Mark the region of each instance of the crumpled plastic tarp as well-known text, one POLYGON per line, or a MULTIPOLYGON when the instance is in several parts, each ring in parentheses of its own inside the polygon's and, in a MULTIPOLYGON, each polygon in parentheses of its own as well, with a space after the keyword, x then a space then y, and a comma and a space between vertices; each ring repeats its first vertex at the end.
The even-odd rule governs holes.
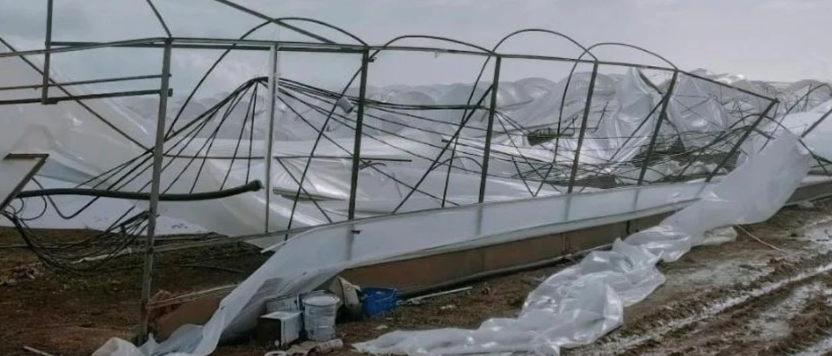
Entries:
MULTIPOLYGON (((128 108, 121 100, 97 100, 85 102, 88 108, 69 100, 55 105, 0 105, 0 120, 5 128, 0 134, 0 157, 9 152, 50 153, 49 159, 40 173, 50 188, 74 186, 99 175, 144 152, 142 146, 152 146, 155 127, 155 101, 142 99, 144 111, 128 108), (139 143, 135 145, 115 130, 121 131, 139 143)), ((314 144, 314 135, 285 137, 275 142, 275 156, 281 164, 273 164, 271 180, 274 193, 267 209, 263 191, 208 202, 184 203, 161 202, 160 210, 165 217, 186 221, 192 226, 189 230, 207 230, 228 235, 246 235, 263 232, 266 212, 270 214, 270 231, 285 230, 290 224, 294 227, 312 226, 345 219, 350 187, 351 154, 354 133, 323 139, 317 146, 315 155, 344 158, 314 161, 305 177, 304 190, 313 197, 326 199, 327 215, 307 200, 299 203, 296 211, 292 211, 293 199, 308 156, 314 144)), ((357 217, 391 213, 407 192, 419 181, 443 145, 439 136, 408 128, 397 128, 397 135, 375 134, 364 138, 361 151, 362 158, 375 164, 360 170, 357 190, 357 217)), ((167 158, 165 164, 171 163, 162 175, 163 189, 168 193, 211 191, 244 184, 251 179, 264 179, 262 159, 248 167, 249 162, 240 158, 234 165, 223 159, 209 159, 203 169, 186 169, 181 176, 177 171, 188 165, 188 158, 167 158)), ((471 203, 478 198, 479 166, 466 171, 455 169, 448 175, 446 166, 431 170, 415 194, 398 211, 408 211, 471 203), (443 205, 446 179, 448 183, 447 200, 443 205)), ((65 222, 50 208, 47 215, 52 217, 32 224, 44 228, 80 227, 106 229, 127 209, 132 208, 133 202, 117 203, 105 199, 97 202, 95 210, 113 214, 97 214, 91 211, 72 223, 65 222)), ((250 143, 221 135, 205 150, 206 137, 199 137, 191 141, 179 154, 229 156, 250 150, 253 156, 262 156, 265 145, 261 137, 250 143)), ((521 179, 493 176, 488 178, 487 202, 530 196, 529 189, 521 179)), ((3 85, 40 83, 42 77, 20 58, 5 58, 0 63, 3 85)), ((528 80, 529 90, 518 87, 510 93, 502 93, 507 104, 535 97, 533 87, 547 84, 528 80)), ((146 170, 132 183, 119 188, 128 191, 149 190, 150 170, 146 170)), ((467 86, 459 85, 449 89, 455 93, 436 93, 438 102, 450 104, 467 86)), ((89 198, 60 198, 62 210, 69 211, 88 202, 89 198)), ((32 98, 32 91, 13 90, 1 92, 0 99, 32 98)), ((418 104, 410 93, 431 92, 429 88, 414 88, 399 95, 399 102, 418 104)), ((278 131, 285 136, 288 128, 294 125, 290 114, 280 118, 278 131)), ((72 86, 65 89, 75 95, 91 93, 83 86, 72 86)), ((542 196, 559 193, 547 184, 538 193, 542 196)), ((162 223, 160 233, 183 232, 162 223)), ((204 99, 195 105, 204 109, 213 104, 212 100, 204 99)), ((53 69, 53 77, 60 82, 71 82, 53 69)), ((259 114, 258 127, 266 126, 259 114)), ((195 115, 200 114, 190 109, 185 112, 195 115)), ((177 103, 168 112, 173 115, 177 103)), ((0 51, 8 50, 0 44, 0 51)))
POLYGON ((507 352, 530 352, 543 355, 559 355, 561 348, 588 344, 621 325, 623 321, 623 308, 643 300, 666 280, 655 267, 658 260, 675 261, 695 246, 703 243, 708 230, 738 224, 746 224, 764 221, 776 213, 800 183, 809 168, 809 153, 799 145, 796 136, 786 134, 776 140, 761 153, 732 172, 718 185, 704 192, 701 200, 669 217, 657 226, 616 241, 611 251, 593 251, 578 264, 553 275, 530 293, 519 316, 487 320, 477 330, 444 329, 421 331, 395 331, 374 340, 354 345, 357 350, 377 354, 437 355, 507 352))
MULTIPOLYGON (((660 225, 615 242, 611 251, 593 251, 579 264, 553 275, 530 294, 519 317, 491 319, 476 330, 447 329, 424 331, 398 331, 355 346, 362 352, 404 354, 449 354, 510 351, 523 351, 556 356, 561 348, 589 343, 620 325, 623 320, 623 307, 640 301, 665 281, 655 266, 659 260, 675 261, 693 246, 702 244, 708 231, 719 227, 763 221, 775 213, 800 183, 808 170, 809 156, 792 134, 786 134, 769 144, 766 149, 728 175, 718 184, 691 183, 667 187, 660 191, 661 186, 614 190, 579 195, 573 200, 559 196, 487 205, 478 213, 470 207, 444 210, 440 215, 421 214, 434 219, 433 226, 454 227, 445 235, 418 219, 408 219, 408 214, 396 216, 394 220, 383 218, 356 223, 345 223, 313 230, 271 248, 275 253, 266 263, 226 297, 210 321, 203 326, 185 325, 163 343, 149 342, 139 350, 120 339, 110 339, 96 356, 161 355, 172 353, 207 355, 214 351, 221 337, 232 330, 243 331, 251 327, 262 309, 263 299, 269 296, 298 293, 310 290, 347 268, 406 255, 419 251, 436 251, 441 247, 461 246, 482 238, 482 243, 493 243, 495 238, 511 236, 513 231, 532 230, 536 225, 508 226, 498 218, 512 219, 506 211, 518 211, 524 204, 589 199, 581 211, 600 206, 590 198, 597 195, 599 200, 612 203, 621 199, 626 211, 633 211, 630 201, 623 197, 633 192, 637 203, 653 208, 659 195, 669 199, 686 199, 668 193, 690 187, 691 197, 700 196, 700 200, 666 219, 660 225), (488 224, 470 226, 482 232, 456 230, 469 228, 464 217, 455 215, 459 211, 488 224), (390 231, 424 231, 424 238, 396 238, 390 231), (361 235, 350 235, 354 229, 362 230, 361 235), (485 211, 485 207, 497 207, 495 211, 485 211)), ((559 219, 550 213, 559 209, 535 207, 523 215, 529 224, 535 219, 567 226, 571 218, 577 223, 597 214, 559 219)), ((561 210, 572 211, 564 205, 561 210)))
MULTIPOLYGON (((479 115, 459 141, 453 169, 448 175, 447 165, 435 167, 422 179, 436 158, 442 161, 450 158, 450 150, 440 157, 440 149, 462 113, 438 109, 428 114, 439 122, 420 122, 437 134, 404 127, 387 127, 397 133, 376 133, 363 139, 361 157, 375 164, 360 170, 356 198, 357 216, 362 217, 391 213, 411 188, 420 181, 419 191, 396 211, 401 212, 472 203, 477 200, 482 156, 483 115, 479 115), (443 202, 447 184, 447 201, 443 202)), ((263 191, 206 202, 180 203, 162 202, 159 209, 165 217, 188 222, 193 230, 207 230, 228 235, 247 235, 264 231, 266 213, 270 214, 270 231, 279 231, 289 227, 313 226, 344 219, 350 187, 352 135, 330 137, 317 144, 316 155, 345 158, 313 161, 303 183, 306 193, 323 201, 324 212, 305 198, 292 212, 293 198, 314 141, 307 132, 300 136, 285 137, 274 144, 277 163, 272 166, 272 186, 274 193, 267 209, 263 191)), ((39 175, 57 180, 55 186, 72 186, 86 181, 141 154, 153 142, 154 110, 147 110, 145 118, 116 99, 89 102, 89 110, 74 102, 63 102, 57 105, 0 105, 0 120, 7 124, 0 137, 5 146, 0 152, 46 152, 51 156, 39 175), (122 131, 140 144, 131 143, 114 129, 122 131)), ((538 148, 507 134, 496 136, 489 165, 489 174, 485 200, 493 201, 560 194, 564 189, 540 181, 566 180, 562 177, 541 177, 552 163, 571 164, 575 152, 576 138, 561 139, 558 158, 553 156, 551 143, 538 148)), ((189 155, 229 156, 250 151, 253 156, 261 156, 265 145, 260 138, 248 143, 221 135, 205 149, 206 137, 197 137, 178 153, 184 158, 166 158, 162 184, 165 193, 202 192, 246 184, 248 180, 265 178, 262 161, 254 164, 242 159, 230 165, 228 160, 210 159, 202 169, 185 169, 189 155)), ((632 70, 622 78, 599 75, 593 95, 600 106, 609 98, 613 114, 603 121, 601 132, 621 137, 641 134, 633 129, 648 112, 657 95, 638 78, 637 71, 632 70), (626 103, 624 108, 614 110, 619 101, 626 103)), ((502 83, 497 104, 522 125, 552 125, 554 110, 558 107, 566 79, 556 84, 536 77, 513 83, 502 83)), ((374 95, 394 103, 460 104, 467 100, 471 85, 457 84, 449 86, 379 89, 374 95)), ((642 141, 618 142, 612 146, 599 137, 588 136, 581 153, 581 164, 599 163, 608 158, 623 162, 641 149, 642 141), (611 148, 622 148, 623 153, 616 157, 607 157, 611 148)), ((77 226, 105 229, 134 203, 116 204, 103 200, 96 203, 100 209, 113 215, 86 213, 83 222, 66 223, 60 218, 43 219, 34 225, 45 228, 77 226)), ((0 60, 4 83, 38 83, 41 79, 38 73, 18 58, 0 60)), ((565 115, 571 118, 582 109, 588 87, 588 73, 577 73, 570 81, 565 115)), ((131 183, 118 188, 127 191, 148 191, 151 171, 146 170, 131 183)), ((279 121, 279 131, 300 124, 285 109, 279 121)), ((64 210, 85 204, 88 198, 61 198, 64 210)), ((32 93, 21 91, 3 91, 3 100, 30 97, 32 93)), ((85 86, 67 87, 72 94, 85 94, 85 86)), ((205 98, 194 105, 206 108, 213 104, 205 98)), ((182 232, 162 225, 161 233, 182 232)), ((154 100, 143 100, 145 108, 154 106, 154 100)), ((589 125, 598 125, 599 118, 592 116, 589 125)), ((395 120, 415 122, 399 115, 395 120)), ((265 122, 259 114, 258 129, 265 122)), ((50 208, 47 216, 58 216, 50 208)), ((640 130, 649 132, 651 123, 640 130)), ((105 186, 118 180, 116 175, 105 186)), ((52 75, 64 81, 59 73, 52 75)))

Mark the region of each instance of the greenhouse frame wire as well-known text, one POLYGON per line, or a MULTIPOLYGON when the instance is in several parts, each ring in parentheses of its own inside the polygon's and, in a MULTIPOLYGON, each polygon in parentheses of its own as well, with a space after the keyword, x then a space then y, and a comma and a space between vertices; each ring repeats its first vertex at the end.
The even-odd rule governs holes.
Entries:
MULTIPOLYGON (((0 91, 28 89, 40 89, 40 97, 0 101, 0 105, 42 104, 51 105, 66 101, 76 102, 124 138, 152 153, 152 173, 144 252, 144 272, 142 280, 142 336, 147 333, 154 256, 157 252, 155 238, 164 157, 182 157, 164 152, 165 143, 176 135, 175 126, 185 107, 211 72, 206 73, 166 131, 167 100, 173 94, 170 86, 172 52, 178 49, 194 49, 224 51, 212 69, 231 51, 257 51, 270 53, 270 69, 266 77, 252 81, 251 87, 267 85, 269 126, 274 128, 278 93, 292 87, 310 91, 288 81, 285 85, 277 73, 278 56, 283 52, 334 54, 343 53, 361 55, 361 63, 339 97, 345 97, 348 90, 358 78, 358 96, 350 98, 356 107, 355 132, 351 154, 346 148, 351 164, 347 220, 356 219, 356 196, 360 169, 370 167, 379 172, 378 163, 361 159, 361 146, 367 105, 379 105, 367 98, 367 75, 378 54, 385 51, 453 54, 484 59, 483 63, 466 104, 459 107, 463 112, 459 127, 441 148, 441 152, 415 185, 411 187, 391 214, 396 213, 418 189, 430 172, 447 164, 448 168, 441 204, 444 208, 447 202, 448 182, 455 160, 470 159, 480 168, 478 204, 484 203, 489 173, 489 163, 492 159, 525 160, 539 177, 538 182, 529 182, 523 174, 518 174, 533 198, 540 192, 554 170, 568 169, 566 176, 566 195, 572 193, 586 168, 580 161, 592 108, 595 84, 600 65, 659 71, 673 75, 660 101, 654 108, 658 118, 651 132, 644 159, 635 184, 643 185, 656 148, 678 78, 682 75, 746 95, 767 103, 765 110, 758 113, 741 112, 743 125, 747 117, 751 124, 737 128, 740 135, 714 169, 704 178, 709 182, 726 166, 752 133, 763 134, 757 127, 765 120, 774 121, 777 99, 682 70, 660 55, 637 46, 623 43, 600 43, 587 47, 559 32, 535 28, 516 31, 504 37, 491 49, 446 37, 415 35, 399 36, 381 45, 371 45, 343 29, 318 20, 296 17, 274 18, 228 0, 213 0, 221 4, 265 21, 238 39, 177 37, 172 34, 161 11, 149 0, 145 0, 168 37, 152 37, 108 42, 52 41, 54 0, 47 0, 45 49, 18 51, 0 37, 0 43, 13 50, 0 54, 0 60, 17 57, 42 74, 42 83, 1 87, 0 91), (500 154, 493 158, 492 154, 495 119, 505 115, 498 110, 497 99, 500 84, 501 64, 504 59, 572 63, 563 94, 565 98, 578 65, 592 65, 592 71, 583 111, 569 126, 578 121, 577 144, 569 167, 557 167, 556 162, 543 165, 544 173, 533 167, 525 155, 500 154), (59 83, 50 76, 51 56, 55 54, 93 50, 102 48, 146 48, 162 50, 163 58, 159 74, 141 75, 59 83), (85 100, 114 98, 141 95, 159 95, 159 101, 154 145, 149 147, 137 141, 84 104, 85 100), (500 46, 513 37, 525 33, 542 33, 566 40, 583 51, 577 58, 498 52, 500 46), (480 162, 469 156, 457 156, 457 149, 466 143, 460 143, 460 132, 477 110, 487 110, 487 122, 480 162), (159 78, 159 88, 98 93, 87 95, 73 95, 65 88, 77 85, 133 81, 159 78), (665 64, 658 65, 600 60, 592 51, 601 47, 621 47, 650 55, 665 64), (316 42, 250 40, 246 37, 270 23, 308 37, 316 42), (291 23, 311 24, 336 31, 352 39, 356 43, 340 43, 296 26, 291 23), (476 103, 472 103, 487 66, 493 60, 492 82, 476 103), (408 39, 417 39, 441 42, 445 46, 404 46, 397 43, 408 39), (44 56, 42 69, 25 57, 44 56), (52 96, 49 88, 57 88, 64 95, 52 96), (449 149, 451 158, 441 159, 449 149)), ((253 239, 267 235, 288 237, 308 227, 292 228, 293 218, 289 219, 289 225, 284 231, 269 231, 269 198, 272 194, 271 179, 266 178, 264 184, 267 211, 263 234, 231 237, 218 241, 183 243, 181 248, 253 239)), ((311 162, 317 158, 315 151, 322 139, 328 138, 321 127, 310 152, 300 178, 292 176, 298 186, 292 209, 292 218, 302 195, 311 196, 304 187, 311 162)), ((270 136, 266 141, 266 177, 271 177, 272 161, 280 162, 286 157, 273 157, 274 139, 270 136)), ((555 138, 554 161, 558 156, 558 142, 562 129, 565 100, 561 100, 555 138)), ((332 105, 328 112, 326 122, 338 120, 337 104, 332 96, 332 105)), ((808 95, 824 86, 818 84, 788 108, 789 113, 804 99, 808 104, 808 95)), ((726 143, 730 135, 724 131, 714 139, 711 145, 726 143)), ((828 112, 802 135, 807 134, 828 117, 828 112)), ((828 161, 814 155, 820 167, 825 171, 828 161)), ((175 247, 165 246, 158 251, 170 251, 175 247)), ((202 159, 222 159, 207 154, 202 159)), ((312 199, 313 203, 326 216, 325 211, 312 199)), ((687 167, 676 178, 681 179, 687 167)), ((495 120, 502 125, 504 120, 495 120)))

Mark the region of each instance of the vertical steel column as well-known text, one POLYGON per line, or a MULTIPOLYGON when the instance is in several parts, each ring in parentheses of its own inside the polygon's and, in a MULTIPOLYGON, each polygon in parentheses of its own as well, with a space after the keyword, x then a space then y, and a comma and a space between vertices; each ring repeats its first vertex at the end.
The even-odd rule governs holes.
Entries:
POLYGON ((264 229, 265 234, 269 232, 270 216, 270 198, 272 194, 271 189, 272 168, 275 119, 275 109, 278 84, 278 56, 277 45, 272 45, 270 51, 268 80, 268 115, 269 119, 266 140, 265 169, 264 185, 265 189, 265 208, 264 215, 265 218, 264 229))
POLYGON ((51 49, 52 37, 53 15, 54 0, 48 0, 47 5, 46 34, 45 32, 45 49, 47 50, 44 56, 44 61, 42 77, 42 91, 41 104, 48 104, 48 97, 49 93, 51 56, 50 52, 47 52, 51 49))
POLYGON ((593 93, 598 70, 598 63, 596 62, 593 66, 588 91, 587 97, 580 130, 575 152, 575 155, 572 166, 568 185, 567 194, 572 193, 574 186, 580 161, 580 156, 583 143, 585 136, 588 119, 591 109, 593 93))
POLYGON ((160 191, 160 184, 164 150, 165 121, 166 121, 169 86, 172 41, 169 37, 165 42, 163 58, 162 72, 157 124, 155 142, 153 153, 153 163, 146 244, 145 248, 144 267, 142 286, 141 309, 141 325, 140 338, 144 341, 148 334, 149 316, 149 311, 147 307, 151 294, 152 279, 154 259, 155 230, 158 212, 158 206, 160 191))
POLYGON ((637 185, 642 185, 645 176, 651 160, 657 139, 659 133, 663 122, 666 118, 667 111, 678 76, 678 70, 674 70, 667 92, 664 97, 662 104, 662 108, 659 114, 657 122, 652 136, 648 146, 644 164, 639 174, 637 185))
POLYGON ((362 54, 361 72, 356 123, 352 162, 351 181, 348 215, 349 220, 354 219, 355 215, 356 198, 357 194, 358 174, 360 163, 360 155, 364 114, 369 58, 369 50, 365 49, 362 54))
POLYGON ((501 64, 501 56, 496 57, 493 79, 492 84, 491 100, 490 102, 489 113, 484 152, 483 161, 481 169, 481 178, 478 202, 483 204, 485 195, 490 156, 490 151, 492 139, 493 131, 494 117, 496 113, 497 102, 501 64))
POLYGON ((749 137, 752 132, 754 132, 764 118, 766 118, 768 114, 779 102, 775 99, 776 100, 772 100, 765 110, 760 114, 757 120, 745 131, 743 135, 732 148, 726 156, 708 176, 704 182, 710 182, 713 178, 727 163, 730 158, 737 152, 744 141, 749 137))

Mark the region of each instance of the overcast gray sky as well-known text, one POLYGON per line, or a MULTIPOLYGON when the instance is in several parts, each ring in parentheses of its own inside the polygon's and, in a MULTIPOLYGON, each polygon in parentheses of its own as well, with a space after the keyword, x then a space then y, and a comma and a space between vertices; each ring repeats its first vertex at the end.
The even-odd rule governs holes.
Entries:
MULTIPOLYGON (((596 42, 617 41, 639 45, 660 53, 684 69, 706 68, 712 71, 742 74, 752 79, 790 81, 806 78, 832 80, 832 46, 825 41, 832 9, 832 1, 824 0, 428 0, 328 0, 235 0, 272 16, 297 16, 312 17, 338 25, 373 43, 380 43, 398 35, 415 33, 448 36, 489 47, 505 34, 520 28, 539 27, 563 32, 588 45, 596 42)), ((163 34, 144 0, 54 0, 59 11, 55 19, 55 37, 59 40, 114 40, 163 34)), ((154 0, 170 24, 175 36, 205 36, 236 37, 261 21, 209 0, 154 0)), ((25 48, 42 47, 45 0, 0 0, 0 35, 25 48)), ((134 51, 129 54, 101 51, 113 57, 68 56, 57 63, 76 77, 93 77, 108 74, 141 74, 158 69, 157 52, 134 51)), ((380 85, 392 82, 411 82, 415 84, 452 81, 461 66, 439 64, 427 74, 391 65, 374 73, 390 73, 391 78, 373 77, 380 85)), ((324 60, 301 60, 295 64, 288 58, 282 64, 284 72, 298 71, 326 82, 333 77, 345 76, 356 62, 352 58, 340 66, 324 60)), ((522 36, 505 47, 511 51, 570 56, 577 52, 564 42, 540 36, 522 36)), ((240 76, 259 72, 266 57, 252 54, 233 58, 215 80, 237 82, 240 76)), ((174 73, 182 73, 179 80, 184 81, 208 66, 215 54, 193 51, 176 56, 174 73)), ((257 38, 300 39, 283 30, 269 29, 258 34, 257 38)), ((520 68, 516 76, 533 75, 533 69, 520 68)), ((619 54, 610 52, 607 59, 618 60, 619 54)))

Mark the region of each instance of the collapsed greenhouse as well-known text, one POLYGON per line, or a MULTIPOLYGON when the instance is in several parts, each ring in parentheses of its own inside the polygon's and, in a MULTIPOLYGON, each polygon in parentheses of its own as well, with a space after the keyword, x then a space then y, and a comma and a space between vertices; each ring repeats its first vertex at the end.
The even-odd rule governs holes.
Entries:
POLYGON ((558 354, 561 348, 589 343, 623 324, 622 308, 639 302, 665 281, 655 264, 675 261, 716 229, 766 220, 782 206, 831 195, 832 144, 826 138, 832 131, 832 86, 813 80, 778 85, 704 71, 684 71, 657 54, 625 43, 601 43, 586 47, 557 32, 532 28, 511 33, 489 49, 448 38, 408 35, 374 46, 337 27, 310 19, 274 19, 228 1, 216 1, 265 21, 240 38, 159 37, 100 43, 53 41, 48 31, 45 49, 22 51, 0 37, 0 116, 4 123, 0 167, 4 216, 45 265, 88 273, 130 251, 145 254, 143 332, 151 308, 188 300, 150 301, 154 255, 192 247, 247 241, 274 254, 244 282, 204 297, 217 299, 217 307, 198 325, 183 322, 159 344, 152 339, 139 349, 117 338, 100 348, 98 355, 211 354, 222 339, 250 331, 267 298, 310 292, 339 275, 357 283, 420 290, 508 269, 542 265, 570 254, 591 252, 583 262, 552 276, 530 294, 518 319, 491 319, 475 330, 396 332, 355 346, 359 351, 383 354, 440 354, 518 352, 558 354), (50 63, 62 55, 107 49, 152 50, 162 54, 160 74, 81 80, 65 77, 50 63), (373 71, 430 70, 428 60, 461 56, 477 64, 470 82, 430 85, 373 85, 373 71), (237 78, 238 85, 216 95, 202 95, 201 86, 228 55, 241 51, 269 58, 266 74, 237 78), (298 54, 317 58, 347 56, 352 66, 339 85, 316 85, 282 65, 298 54), (171 59, 178 51, 216 51, 221 54, 193 89, 183 94, 171 85, 171 59), (501 44, 529 34, 552 36, 578 48, 580 56, 567 57, 501 52, 501 44), (36 228, 87 228, 99 231, 82 244, 57 244, 40 235, 36 228), (265 26, 279 26, 308 38, 303 41, 280 41, 248 38, 265 26), (512 68, 531 62, 557 67, 558 76, 511 78, 512 68), (645 55, 653 64, 608 60, 596 53, 611 46, 645 55), (350 40, 338 42, 296 26, 300 23, 334 31, 350 40), (95 85, 112 81, 148 90, 103 91, 95 85), (198 241, 166 239, 180 233, 202 234, 198 241), (416 56, 421 65, 397 65, 400 56, 416 56))

